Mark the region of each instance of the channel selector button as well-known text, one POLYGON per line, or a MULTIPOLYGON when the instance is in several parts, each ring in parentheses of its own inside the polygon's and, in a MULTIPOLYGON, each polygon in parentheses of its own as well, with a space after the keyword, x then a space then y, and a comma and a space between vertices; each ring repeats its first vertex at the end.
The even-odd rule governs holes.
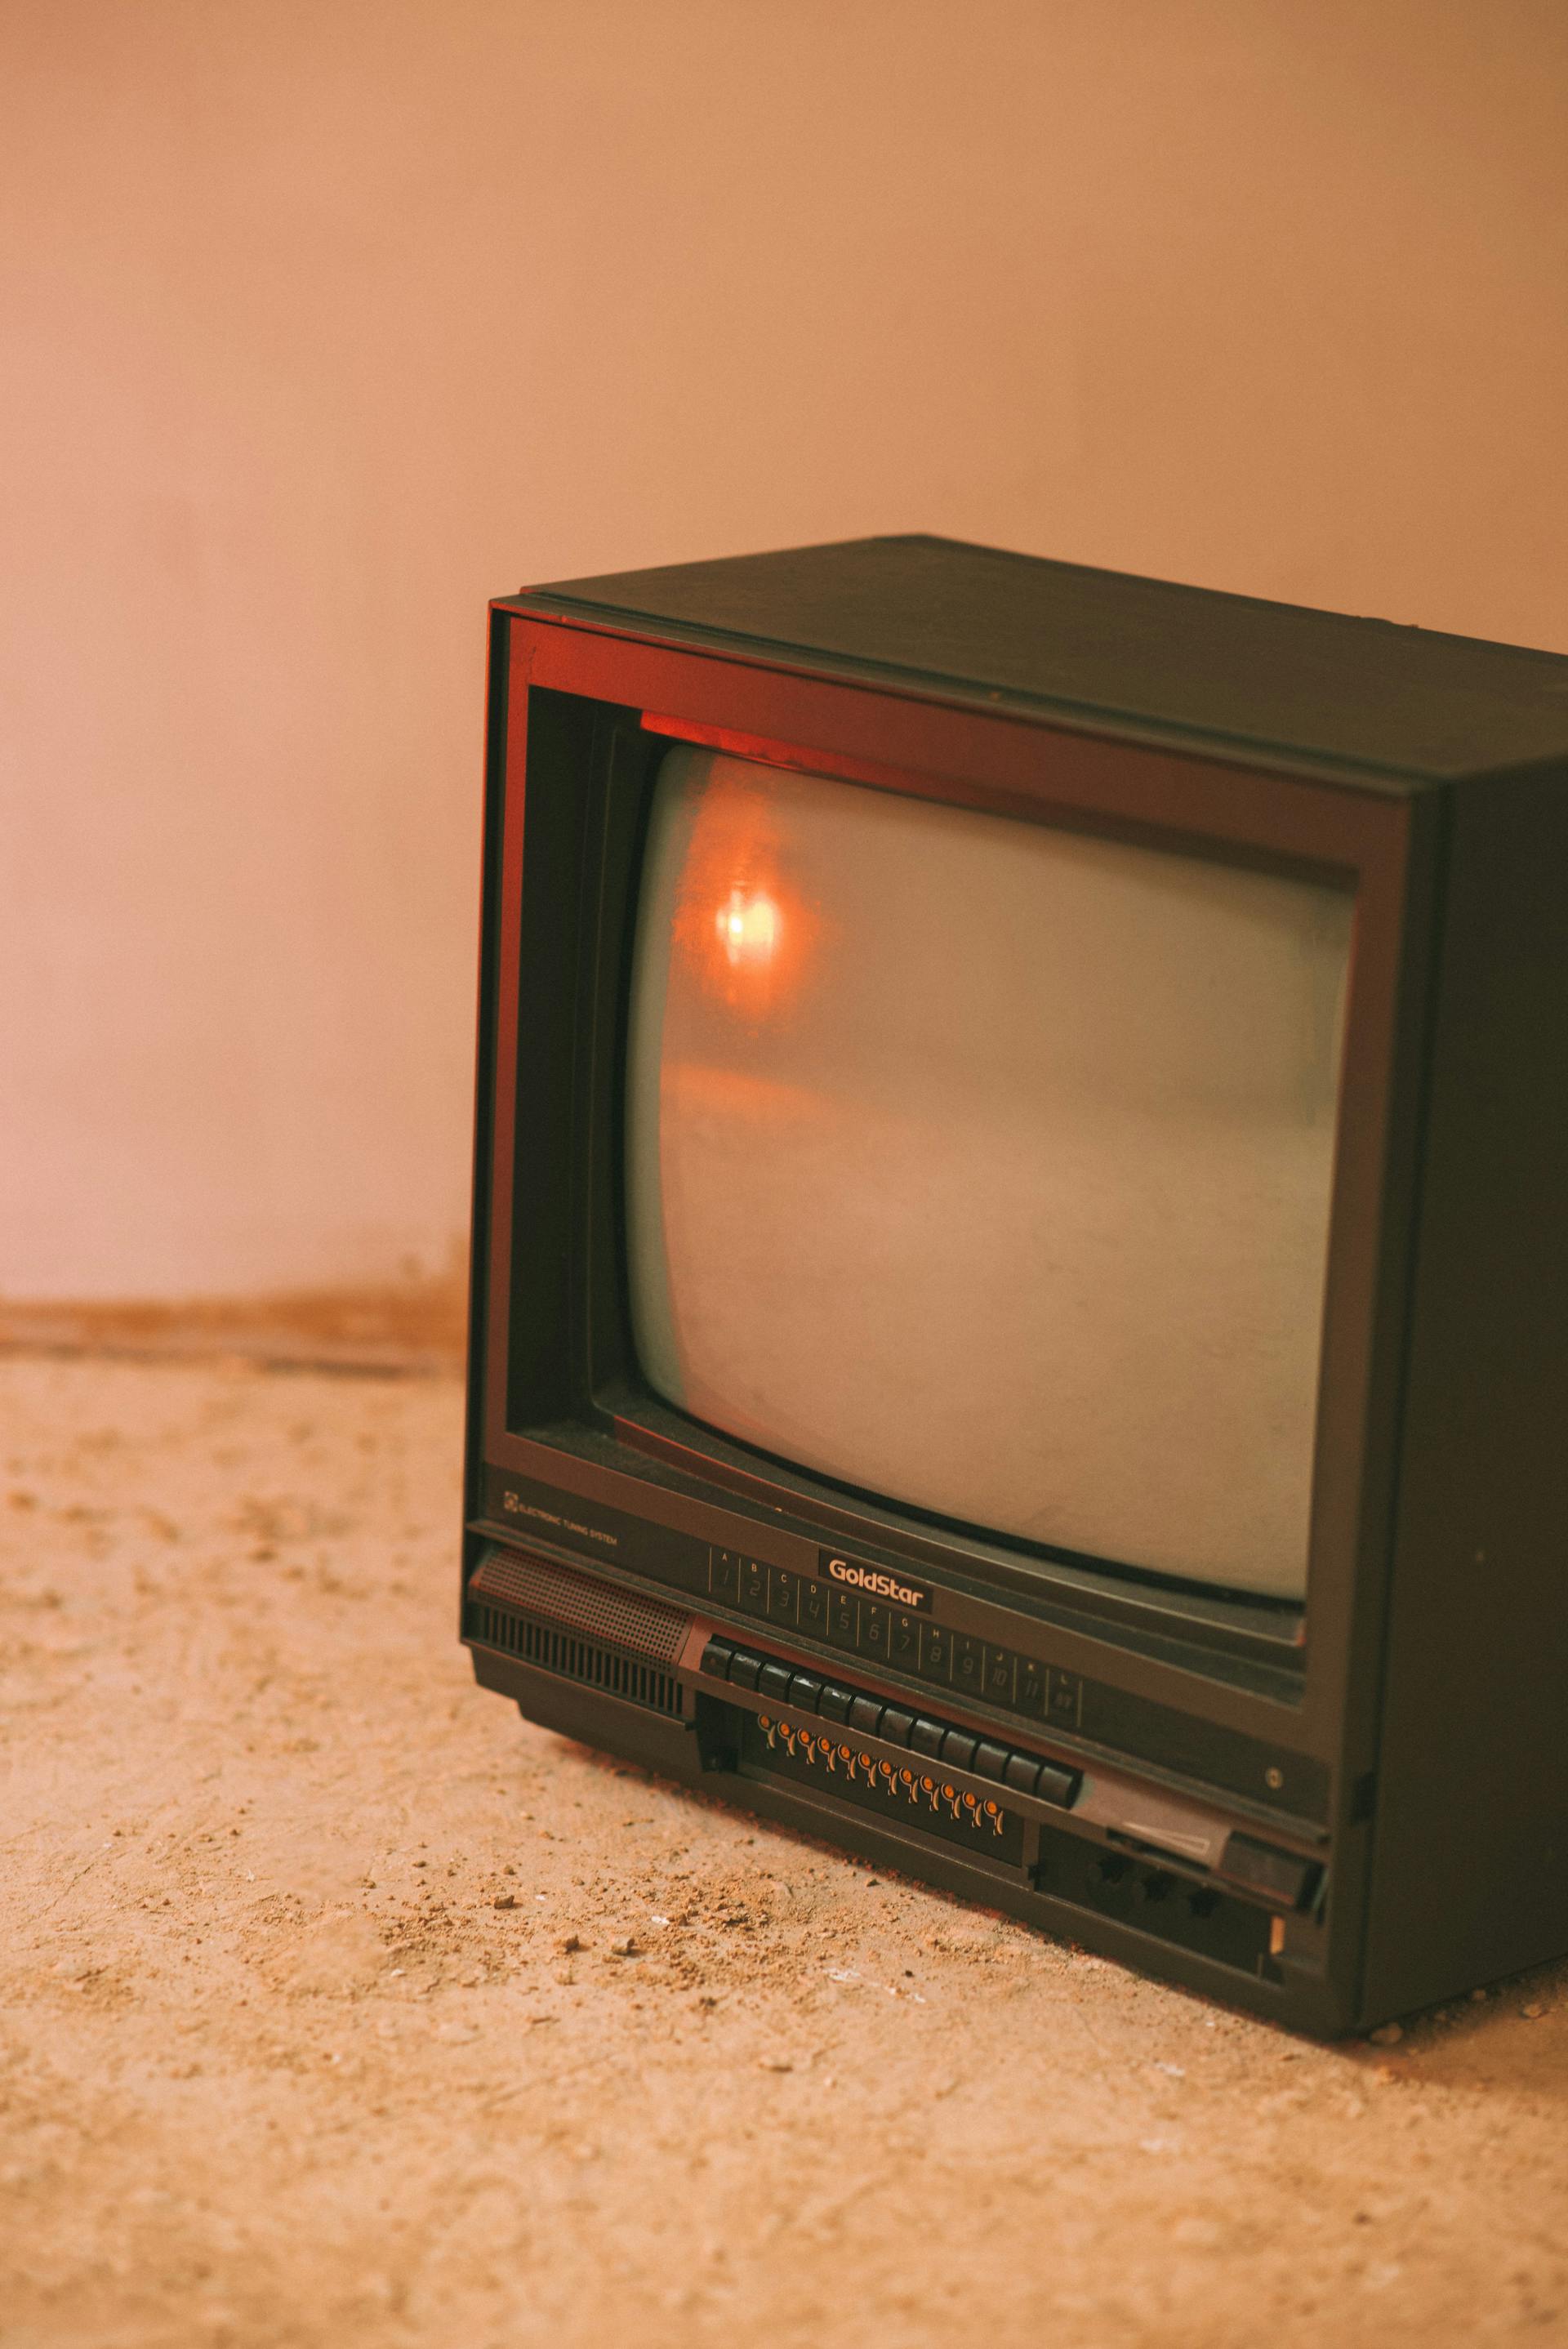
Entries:
POLYGON ((987 1643, 985 1649, 984 1682, 986 1700, 993 1704, 1011 1710, 1014 1703, 1014 1685, 1017 1657, 1008 1650, 987 1643))
POLYGON ((753 1690, 757 1689, 762 1667, 762 1659, 755 1654, 738 1650, 733 1653, 729 1666, 728 1678, 731 1682, 753 1690))
POLYGON ((841 1723, 847 1721, 853 1696, 853 1692, 833 1683, 827 1683, 823 1687, 819 1706, 820 1713, 824 1718, 841 1723))
POLYGON ((792 1673, 789 1666, 775 1661, 769 1661, 763 1664, 757 1684, 758 1692, 779 1702, 789 1702, 792 1673))
POLYGON ((891 1641, 891 1624, 890 1610, 884 1604, 867 1599, 861 1603, 857 1644, 860 1652, 883 1661, 889 1661, 891 1641))
POLYGON ((799 1599, 799 1621, 801 1630, 817 1638, 827 1638, 830 1592, 826 1583, 802 1578, 799 1599))
POLYGON ((867 1736, 873 1736, 878 1733, 884 1709, 882 1700, 859 1695, 851 1704, 848 1717, 850 1725, 867 1736))
POLYGON ((964 1771, 970 1770, 979 1741, 970 1733, 955 1729, 947 1731, 943 1741, 942 1758, 949 1766, 964 1771))
POLYGON ((879 1733, 884 1741, 905 1745, 909 1744, 915 1719, 913 1714, 897 1706, 888 1706, 883 1712, 879 1733))
POLYGON ((946 1683, 951 1680, 953 1645, 951 1633, 944 1626, 923 1621, 920 1627, 919 1674, 925 1680, 946 1683))
POLYGON ((797 1622, 802 1577, 789 1570, 772 1568, 769 1575, 767 1609, 770 1620, 786 1626, 792 1626, 797 1622))
POLYGON ((1041 1766, 1037 1758, 1016 1752, 1008 1759, 1004 1775, 1005 1783, 1023 1794, 1031 1795, 1036 1792, 1041 1766))
POLYGON ((976 1774, 996 1782, 1005 1780, 1007 1764, 1010 1757, 1010 1748, 989 1741, 983 1741, 977 1745, 972 1766, 976 1774))
POLYGON ((1016 1709, 1036 1718, 1044 1718, 1047 1709, 1047 1667, 1030 1659, 1020 1656, 1017 1666, 1015 1702, 1016 1709))
POLYGON ((717 1547, 710 1552, 710 1589, 713 1596, 730 1605, 736 1604, 738 1585, 739 1559, 736 1553, 717 1547))
POLYGON ((734 1651, 730 1643, 713 1638, 708 1642, 702 1656, 700 1669, 703 1672, 716 1678, 727 1678, 734 1651))
POLYGON ((912 1747, 917 1752, 934 1758, 940 1755, 945 1733, 943 1723, 918 1717, 913 1723, 909 1741, 912 1747))
POLYGON ((745 1611, 757 1614, 766 1613, 768 1605, 768 1568, 758 1561, 743 1558, 740 1562, 738 1604, 745 1611))
POLYGON ((820 1678, 809 1672, 796 1671, 791 1677, 789 1686, 789 1702, 799 1708, 813 1712, 818 1711, 824 1685, 820 1678))
POLYGON ((888 1661, 896 1669, 913 1675, 919 1672, 920 1621, 919 1617, 902 1609, 894 1609, 891 1611, 888 1661))
POLYGON ((985 1682, 985 1647, 980 1640, 965 1634, 954 1634, 952 1639, 952 1684, 965 1694, 977 1697, 983 1694, 985 1682))
POLYGON ((1082 1682, 1077 1676, 1053 1667, 1050 1671, 1047 1718, 1068 1728, 1077 1728, 1081 1724, 1082 1704, 1082 1682))

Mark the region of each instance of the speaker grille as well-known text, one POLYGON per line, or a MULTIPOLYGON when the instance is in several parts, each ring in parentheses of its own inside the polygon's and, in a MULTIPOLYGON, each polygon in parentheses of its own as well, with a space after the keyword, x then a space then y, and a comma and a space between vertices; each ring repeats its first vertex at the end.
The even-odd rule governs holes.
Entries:
POLYGON ((681 1707, 680 1684, 673 1675, 639 1658, 619 1653, 562 1627, 526 1619, 505 1608, 469 1601, 465 1627, 468 1639, 499 1650, 534 1666, 669 1715, 678 1716, 681 1707))
POLYGON ((559 1623, 595 1640, 628 1650, 664 1664, 673 1664, 678 1657, 692 1618, 679 1609, 546 1561, 505 1549, 487 1549, 469 1585, 469 1598, 489 1597, 522 1613, 559 1623))

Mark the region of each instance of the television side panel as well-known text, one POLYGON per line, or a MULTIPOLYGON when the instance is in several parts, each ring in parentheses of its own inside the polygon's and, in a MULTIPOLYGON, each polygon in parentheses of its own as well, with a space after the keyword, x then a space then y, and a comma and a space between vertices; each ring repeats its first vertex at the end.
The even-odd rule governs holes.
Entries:
POLYGON ((1388 1628, 1362 2009, 1368 2022, 1568 1952, 1568 765, 1469 781, 1453 792, 1388 1628))
MULTIPOLYGON (((490 1190, 495 1110, 496 986, 511 677, 511 622, 508 614, 491 606, 489 630, 477 982, 476 1040, 472 1140, 463 1482, 463 1525, 472 1512, 482 1467, 482 1412, 490 1330, 488 1308, 490 1190)), ((461 1632, 462 1594, 479 1547, 463 1530, 460 1540, 459 1627, 461 1632)))

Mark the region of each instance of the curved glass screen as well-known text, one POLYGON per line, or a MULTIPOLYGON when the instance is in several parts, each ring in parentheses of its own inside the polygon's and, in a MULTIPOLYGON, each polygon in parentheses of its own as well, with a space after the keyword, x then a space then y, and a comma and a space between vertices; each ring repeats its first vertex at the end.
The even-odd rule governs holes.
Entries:
POLYGON ((655 786, 635 936, 628 1049, 627 1234, 634 1333, 645 1378, 673 1406, 800 1466, 987 1530, 1241 1592, 1304 1598, 1333 1157, 1353 905, 1347 892, 678 747, 665 754, 655 786))

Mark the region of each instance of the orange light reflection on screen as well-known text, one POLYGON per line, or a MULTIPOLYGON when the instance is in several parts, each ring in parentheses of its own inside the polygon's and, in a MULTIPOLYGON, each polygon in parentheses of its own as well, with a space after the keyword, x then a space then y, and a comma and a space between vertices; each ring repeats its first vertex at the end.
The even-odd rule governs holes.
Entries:
POLYGON ((798 999, 810 970, 819 924, 813 909, 788 876, 779 828, 766 784, 728 777, 720 771, 704 792, 682 876, 674 926, 674 950, 702 991, 749 1023, 776 1019, 798 999))
POLYGON ((748 894, 737 885, 718 910, 715 923, 730 968, 769 966, 780 942, 781 922, 779 908, 771 897, 760 892, 748 894))

